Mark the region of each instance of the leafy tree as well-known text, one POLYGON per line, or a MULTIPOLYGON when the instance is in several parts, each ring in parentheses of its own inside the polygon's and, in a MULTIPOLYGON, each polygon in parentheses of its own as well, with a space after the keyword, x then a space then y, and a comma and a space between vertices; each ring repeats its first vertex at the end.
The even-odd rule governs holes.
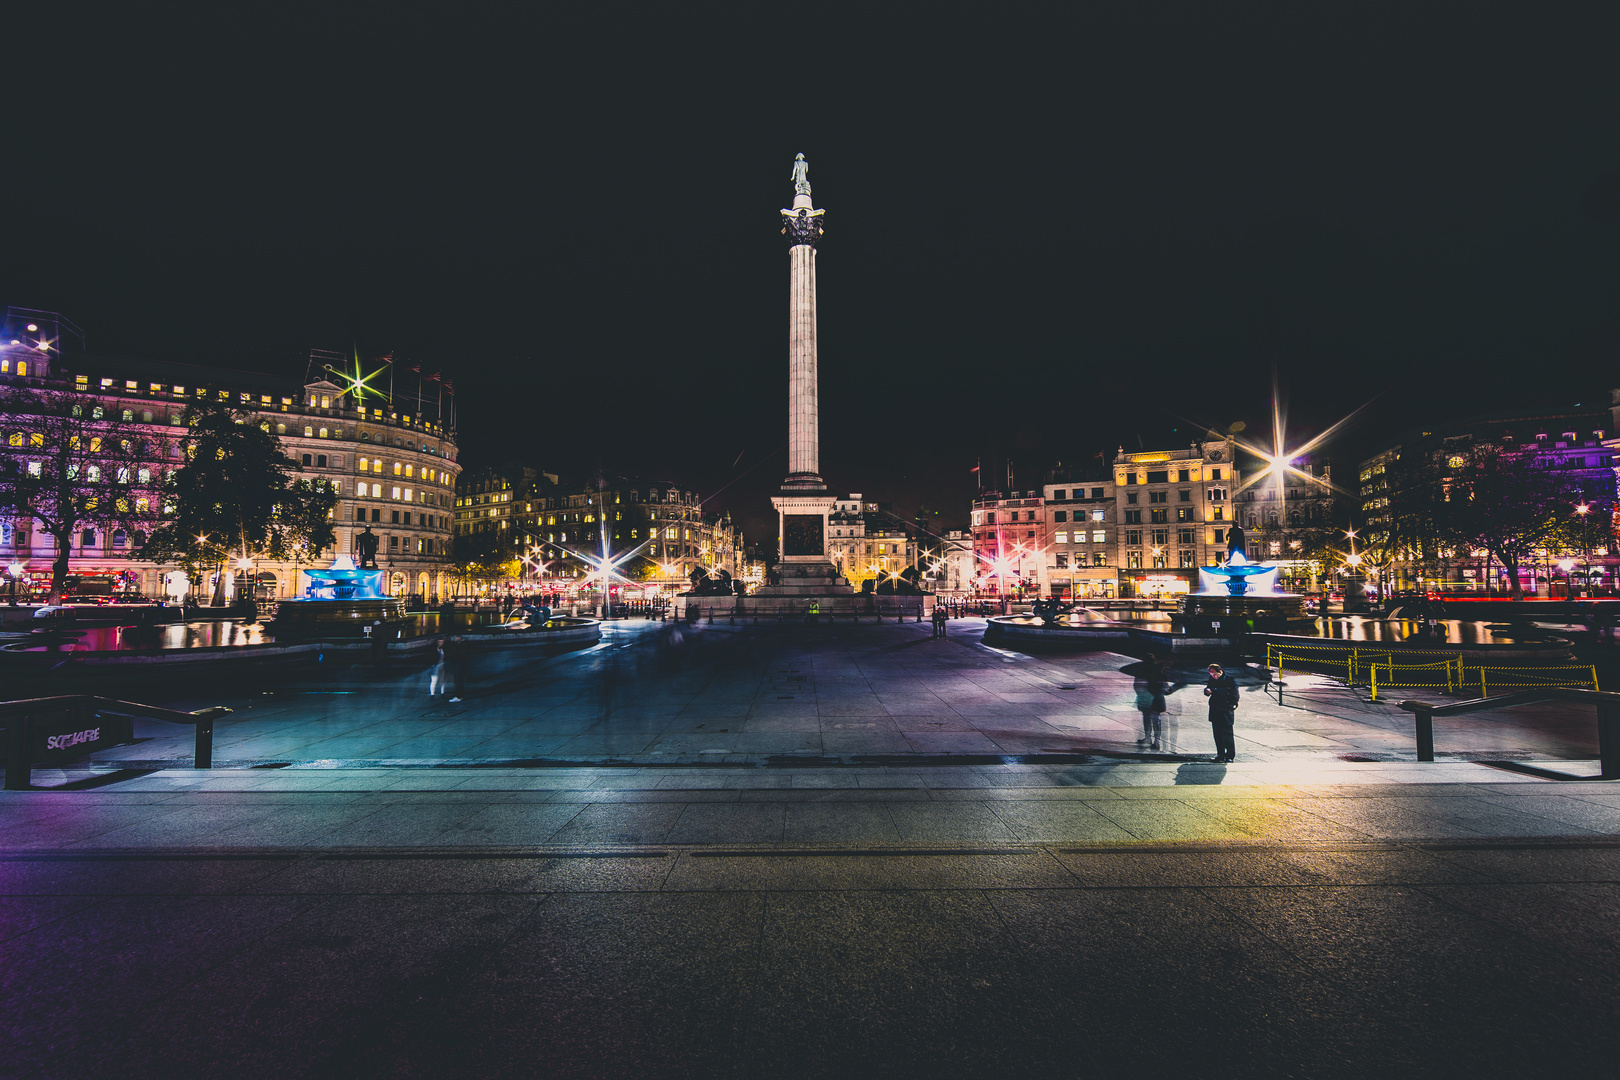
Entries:
POLYGON ((1560 546, 1567 538, 1572 508, 1585 496, 1577 477, 1532 453, 1508 451, 1494 444, 1479 444, 1469 449, 1460 468, 1448 469, 1449 475, 1436 508, 1443 538, 1455 545, 1484 549, 1509 570, 1512 599, 1524 597, 1517 570, 1538 549, 1560 546))
POLYGON ((206 407, 188 411, 186 433, 182 441, 185 463, 173 476, 166 491, 174 513, 141 550, 146 557, 212 565, 219 571, 213 602, 222 603, 225 566, 229 558, 311 558, 336 543, 332 515, 337 492, 320 482, 301 481, 295 478, 296 463, 282 452, 280 440, 269 431, 268 422, 255 424, 248 416, 224 408, 206 407))
POLYGON ((494 583, 516 575, 519 564, 513 557, 513 550, 508 539, 503 533, 493 530, 486 530, 461 534, 454 537, 451 547, 451 558, 453 574, 465 583, 494 583))
POLYGON ((82 530, 122 528, 138 538, 139 529, 159 520, 163 507, 163 467, 166 445, 134 421, 132 412, 105 407, 97 398, 60 391, 27 388, 10 391, 0 403, 5 418, 4 457, 0 465, 0 507, 20 520, 33 519, 55 542, 50 599, 55 603, 63 594, 72 544, 82 530))

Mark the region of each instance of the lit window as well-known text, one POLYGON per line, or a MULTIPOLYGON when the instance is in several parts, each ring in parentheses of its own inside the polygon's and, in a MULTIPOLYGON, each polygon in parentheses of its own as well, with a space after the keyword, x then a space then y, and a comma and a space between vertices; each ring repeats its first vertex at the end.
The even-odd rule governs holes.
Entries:
POLYGON ((408 487, 404 489, 404 501, 412 501, 412 489, 408 487))
POLYGON ((125 388, 127 392, 135 392, 137 389, 138 383, 134 380, 125 380, 125 388))
POLYGON ((313 437, 314 433, 314 430, 312 426, 306 425, 304 428, 304 437, 313 437))
POLYGON ((319 437, 324 439, 329 437, 328 429, 324 427, 319 429, 319 437))
POLYGON ((16 367, 16 374, 19 376, 26 376, 28 373, 28 368, 27 361, 23 360, 18 360, 16 367))
MULTIPOLYGON (((1062 544, 1068 543, 1068 536, 1067 532, 1057 532, 1054 537, 1055 543, 1062 544)), ((1077 538, 1081 534, 1076 534, 1077 538)))
POLYGON ((401 496, 401 488, 396 486, 392 488, 392 498, 398 500, 401 496))

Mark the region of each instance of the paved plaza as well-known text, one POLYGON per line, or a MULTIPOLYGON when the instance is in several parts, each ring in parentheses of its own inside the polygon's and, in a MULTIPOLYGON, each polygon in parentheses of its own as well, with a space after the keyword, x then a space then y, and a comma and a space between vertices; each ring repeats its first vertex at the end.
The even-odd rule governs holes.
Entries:
POLYGON ((460 704, 429 703, 422 671, 354 669, 147 700, 188 707, 228 703, 213 771, 189 768, 189 734, 153 724, 91 771, 35 776, 68 789, 0 793, 0 1020, 4 1076, 497 1077, 1506 1076, 1606 1069, 1620 1046, 1612 1011, 1620 990, 1620 789, 1501 766, 1512 759, 1571 774, 1595 773, 1587 718, 1533 710, 1440 735, 1448 760, 1416 763, 1408 715, 1320 684, 1294 685, 1307 707, 1277 704, 1251 674, 1238 716, 1239 761, 1214 765, 1196 683, 1175 692, 1174 732, 1158 754, 1139 746, 1130 656, 1031 656, 985 648, 965 621, 942 643, 924 626, 682 628, 619 623, 596 649, 540 659, 480 658, 460 704))
MULTIPOLYGON (((419 662, 398 670, 358 665, 251 684, 187 686, 182 696, 161 685, 140 698, 150 704, 189 708, 225 704, 236 711, 216 726, 215 762, 224 766, 318 761, 331 765, 496 763, 540 759, 566 763, 792 765, 798 757, 842 762, 923 755, 950 758, 1091 754, 1110 767, 1212 754, 1200 660, 1175 667, 1159 753, 1136 743, 1142 733, 1129 657, 1111 653, 1034 656, 984 646, 982 620, 956 620, 947 640, 932 639, 927 623, 803 626, 706 624, 691 628, 637 620, 608 624, 600 646, 541 659, 516 650, 474 656, 460 703, 429 698, 427 673, 419 662)), ((1253 669, 1236 672, 1244 690, 1236 724, 1238 761, 1226 774, 1242 780, 1254 766, 1332 762, 1344 757, 1415 761, 1413 718, 1387 701, 1374 704, 1325 680, 1291 674, 1280 706, 1253 669)), ((1442 756, 1526 760, 1595 758, 1595 727, 1585 714, 1550 708, 1436 721, 1436 746, 1442 756)), ((149 741, 97 755, 103 763, 190 764, 190 729, 142 721, 136 733, 149 741)))

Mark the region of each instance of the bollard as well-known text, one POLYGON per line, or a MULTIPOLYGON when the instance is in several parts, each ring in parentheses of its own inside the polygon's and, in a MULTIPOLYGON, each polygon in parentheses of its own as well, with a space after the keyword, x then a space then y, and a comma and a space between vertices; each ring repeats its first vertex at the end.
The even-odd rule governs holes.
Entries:
POLYGON ((214 716, 198 717, 195 727, 194 769, 212 769, 213 732, 214 716))
POLYGON ((10 717, 6 721, 6 759, 4 781, 4 790, 27 790, 31 786, 30 765, 28 759, 26 738, 28 719, 26 715, 10 717))
POLYGON ((1432 710, 1425 708, 1415 709, 1416 734, 1418 761, 1423 762, 1434 762, 1434 752, 1432 710))
POLYGON ((1597 706, 1597 715, 1600 757, 1600 778, 1608 780, 1620 779, 1620 709, 1608 699, 1600 699, 1597 706))

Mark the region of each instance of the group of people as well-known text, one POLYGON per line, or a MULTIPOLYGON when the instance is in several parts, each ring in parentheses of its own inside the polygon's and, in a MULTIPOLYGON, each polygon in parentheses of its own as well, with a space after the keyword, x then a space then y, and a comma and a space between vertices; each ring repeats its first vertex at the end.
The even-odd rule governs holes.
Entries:
MULTIPOLYGON (((1208 715, 1216 751, 1214 761, 1223 763, 1235 761, 1234 722, 1240 699, 1235 680, 1218 662, 1208 665, 1204 695, 1208 702, 1208 715)), ((1165 668, 1155 655, 1150 653, 1136 668, 1135 682, 1136 706, 1142 716, 1142 734, 1136 742, 1140 746, 1159 751, 1163 738, 1163 717, 1167 707, 1166 695, 1171 689, 1165 668)))

